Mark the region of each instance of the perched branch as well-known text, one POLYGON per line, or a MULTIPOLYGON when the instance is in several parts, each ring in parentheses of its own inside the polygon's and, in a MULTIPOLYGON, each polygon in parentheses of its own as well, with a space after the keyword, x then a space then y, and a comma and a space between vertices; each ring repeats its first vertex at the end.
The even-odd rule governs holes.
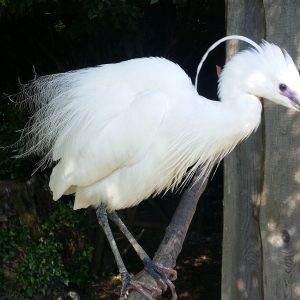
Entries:
MULTIPOLYGON (((197 206, 198 201, 205 189, 208 181, 198 177, 200 173, 197 173, 189 186, 183 195, 181 200, 176 210, 169 226, 167 227, 165 235, 154 257, 153 261, 166 267, 175 267, 177 258, 182 248, 183 243, 197 206)), ((140 281, 157 286, 155 281, 146 271, 142 271, 136 275, 135 278, 140 281)), ((132 300, 140 300, 145 299, 142 295, 134 291, 131 292, 127 299, 132 300)), ((152 297, 159 296, 154 294, 153 293, 152 297)))

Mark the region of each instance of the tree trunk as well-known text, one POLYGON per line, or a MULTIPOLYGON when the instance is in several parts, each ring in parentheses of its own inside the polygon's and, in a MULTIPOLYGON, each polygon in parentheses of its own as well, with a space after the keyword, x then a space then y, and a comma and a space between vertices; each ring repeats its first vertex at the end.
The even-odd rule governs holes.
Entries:
MULTIPOLYGON (((176 260, 182 249, 183 243, 197 206, 198 201, 205 189, 207 184, 207 180, 199 177, 201 170, 199 169, 196 173, 193 179, 184 193, 179 204, 178 205, 170 223, 166 230, 164 237, 153 258, 153 262, 164 266, 174 268, 176 264, 176 260)), ((138 280, 157 287, 157 282, 145 271, 142 271, 134 277, 138 280)), ((144 299, 146 298, 134 290, 127 298, 129 300, 137 300, 144 299)), ((157 296, 155 292, 152 292, 153 299, 157 296)))
MULTIPOLYGON (((264 102, 264 112, 262 116, 262 124, 257 133, 238 147, 225 161, 224 216, 223 259, 222 266, 222 300, 261 299, 300 299, 300 245, 300 188, 299 161, 297 157, 300 150, 300 142, 298 134, 300 125, 300 115, 290 110, 264 102)), ((296 35, 300 28, 300 2, 294 1, 272 1, 228 0, 227 15, 227 34, 241 34, 258 41, 265 36, 268 41, 273 42, 287 49, 298 64, 300 60, 299 53, 295 53, 300 42, 300 37, 296 35)), ((238 50, 236 42, 228 44, 227 53, 228 57, 238 50)))

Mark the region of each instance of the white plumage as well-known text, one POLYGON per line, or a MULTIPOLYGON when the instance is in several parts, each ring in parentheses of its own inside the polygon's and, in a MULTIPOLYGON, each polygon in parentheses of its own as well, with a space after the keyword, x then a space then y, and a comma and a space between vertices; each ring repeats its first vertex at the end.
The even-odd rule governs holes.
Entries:
POLYGON ((298 71, 288 54, 282 51, 276 46, 265 42, 261 46, 241 52, 232 58, 223 70, 219 83, 219 91, 220 101, 212 101, 199 95, 190 79, 179 66, 163 58, 142 58, 65 73, 40 77, 25 86, 22 94, 36 112, 23 132, 23 139, 27 141, 25 147, 25 154, 36 153, 45 157, 40 164, 56 163, 51 176, 50 185, 55 201, 64 194, 75 193, 74 209, 91 206, 97 207, 104 202, 109 210, 115 210, 135 205, 151 195, 167 189, 173 189, 178 186, 184 177, 189 178, 198 167, 202 166, 202 173, 206 176, 214 165, 233 149, 242 140, 249 136, 259 125, 262 106, 258 97, 264 97, 286 106, 299 109, 299 102, 300 81, 298 71), (295 96, 283 95, 279 88, 279 84, 285 84, 295 96))

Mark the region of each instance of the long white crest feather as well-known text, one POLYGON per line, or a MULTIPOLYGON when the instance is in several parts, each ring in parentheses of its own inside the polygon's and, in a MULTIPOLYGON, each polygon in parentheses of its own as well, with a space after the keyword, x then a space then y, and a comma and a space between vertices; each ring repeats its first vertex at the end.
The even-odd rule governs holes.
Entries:
POLYGON ((195 80, 195 88, 197 91, 198 81, 198 76, 202 67, 204 62, 208 56, 209 53, 213 50, 219 45, 224 42, 230 40, 240 40, 248 43, 253 46, 253 47, 259 51, 261 50, 261 47, 256 43, 250 39, 246 37, 238 35, 231 35, 222 38, 218 40, 208 48, 208 49, 203 56, 197 68, 197 70, 195 80))

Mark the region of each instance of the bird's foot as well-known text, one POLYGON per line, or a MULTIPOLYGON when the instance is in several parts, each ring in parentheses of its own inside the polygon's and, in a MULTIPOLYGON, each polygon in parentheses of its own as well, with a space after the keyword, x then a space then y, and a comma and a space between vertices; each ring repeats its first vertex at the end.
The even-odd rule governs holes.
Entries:
POLYGON ((170 281, 173 281, 177 279, 177 273, 174 269, 166 267, 153 263, 151 259, 145 259, 144 262, 145 269, 156 281, 158 285, 162 290, 163 291, 165 291, 169 288, 172 294, 172 300, 176 300, 177 296, 174 284, 170 281))
POLYGON ((125 300, 131 290, 135 290, 136 291, 142 295, 147 299, 149 300, 153 300, 153 298, 150 293, 152 292, 154 292, 159 295, 162 293, 162 290, 152 285, 147 284, 136 280, 133 280, 127 272, 123 272, 125 273, 121 273, 122 285, 121 294, 119 300, 125 300), (148 294, 147 290, 150 292, 148 294))

